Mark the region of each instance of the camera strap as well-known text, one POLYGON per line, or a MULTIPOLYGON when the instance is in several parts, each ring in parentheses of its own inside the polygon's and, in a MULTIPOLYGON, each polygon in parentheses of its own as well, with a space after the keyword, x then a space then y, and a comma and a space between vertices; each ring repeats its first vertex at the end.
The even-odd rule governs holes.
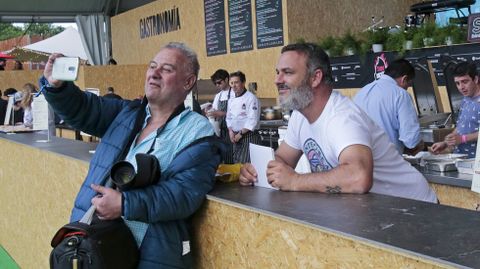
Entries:
MULTIPOLYGON (((163 125, 157 129, 157 133, 155 139, 156 140, 160 135, 163 131, 169 122, 174 118, 183 112, 185 109, 184 103, 181 103, 168 118, 164 125, 163 125)), ((151 154, 155 148, 154 149, 155 142, 154 140, 149 150, 145 153, 147 154, 151 154)))
MULTIPOLYGON (((137 116, 136 115, 134 126, 131 132, 127 141, 127 143, 123 149, 121 154, 119 156, 118 160, 123 160, 126 156, 130 147, 130 146, 133 142, 138 132, 141 130, 145 116, 146 116, 146 107, 148 103, 146 96, 144 96, 140 104, 140 107, 137 116)), ((132 110, 137 103, 135 102, 136 103, 131 103, 132 110)), ((108 181, 106 185, 107 187, 108 185, 108 181)))
MULTIPOLYGON (((146 96, 145 95, 142 101, 132 130, 128 139, 128 141, 123 150, 121 156, 120 154, 119 160, 123 160, 127 155, 129 150, 137 135, 141 131, 146 115, 146 107, 148 103, 146 96)), ((185 109, 184 103, 181 103, 174 111, 169 117, 164 125, 157 129, 157 133, 156 138, 158 138, 163 130, 170 121, 177 116, 182 113, 185 109)), ((154 142, 151 147, 147 152, 149 155, 154 149, 154 142)))

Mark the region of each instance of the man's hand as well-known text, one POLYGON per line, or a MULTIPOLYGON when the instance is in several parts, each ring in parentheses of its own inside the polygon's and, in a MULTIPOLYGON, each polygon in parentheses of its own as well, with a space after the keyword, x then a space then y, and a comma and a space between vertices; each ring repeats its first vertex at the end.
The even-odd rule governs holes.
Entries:
POLYGON ((455 133, 449 133, 445 138, 445 142, 446 142, 448 146, 454 146, 458 145, 462 143, 461 140, 461 136, 455 133))
POLYGON ((226 112, 219 110, 211 110, 207 112, 207 116, 210 117, 218 118, 222 117, 226 115, 226 112))
POLYGON ((432 153, 434 154, 438 154, 440 153, 448 147, 448 146, 447 142, 443 141, 442 142, 438 142, 433 144, 431 148, 430 148, 432 153))
POLYGON ((257 181, 257 173, 255 169, 252 164, 248 163, 246 163, 241 167, 240 172, 239 181, 241 185, 246 186, 254 185, 252 184, 257 181))
POLYGON ((122 210, 122 194, 119 192, 111 188, 107 188, 99 185, 91 184, 91 188, 100 194, 91 199, 91 203, 96 207, 96 211, 99 218, 109 220, 115 219, 121 216, 122 210))
POLYGON ((229 136, 231 143, 235 144, 236 143, 235 138, 235 134, 230 128, 229 130, 229 136))
POLYGON ((239 131, 238 133, 234 135, 234 143, 238 143, 242 138, 242 135, 239 131))
POLYGON ((298 174, 294 170, 293 168, 283 162, 274 160, 268 163, 267 170, 267 177, 268 183, 274 187, 279 189, 283 191, 296 191, 295 186, 295 179, 298 174))
POLYGON ((56 88, 60 87, 63 83, 63 81, 53 79, 52 77, 53 67, 53 63, 55 60, 56 59, 60 57, 63 57, 63 54, 56 53, 52 53, 54 54, 51 54, 46 64, 44 71, 44 76, 48 81, 48 82, 52 87, 56 88))

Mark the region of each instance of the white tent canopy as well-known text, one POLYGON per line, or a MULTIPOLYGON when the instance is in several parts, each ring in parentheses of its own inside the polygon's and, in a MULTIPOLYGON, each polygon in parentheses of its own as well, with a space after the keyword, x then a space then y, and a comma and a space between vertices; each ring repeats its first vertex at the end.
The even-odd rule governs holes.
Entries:
POLYGON ((48 55, 56 52, 64 54, 65 56, 74 57, 78 57, 84 60, 87 60, 87 56, 78 31, 72 27, 68 27, 62 32, 56 35, 46 39, 20 48, 16 48, 8 54, 15 56, 18 60, 25 61, 45 61, 48 55))

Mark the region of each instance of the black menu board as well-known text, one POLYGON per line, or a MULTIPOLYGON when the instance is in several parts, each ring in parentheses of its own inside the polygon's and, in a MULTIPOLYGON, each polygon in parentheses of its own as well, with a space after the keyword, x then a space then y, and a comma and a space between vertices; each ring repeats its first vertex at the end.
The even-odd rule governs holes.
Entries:
POLYGON ((253 49, 252 28, 251 0, 229 0, 228 3, 229 22, 230 38, 230 53, 245 51, 253 49))
POLYGON ((444 69, 450 61, 468 61, 476 63, 480 68, 480 45, 473 43, 471 44, 465 44, 449 46, 426 48, 416 49, 408 51, 401 55, 396 52, 368 53, 362 56, 355 55, 355 56, 336 57, 330 58, 334 80, 334 88, 340 89, 347 88, 360 88, 373 81, 377 74, 380 70, 384 60, 387 64, 397 58, 402 57, 410 61, 412 65, 419 64, 426 68, 426 60, 430 61, 437 80, 438 85, 442 86, 446 85, 444 73, 444 69))
POLYGON ((225 22, 225 15, 224 0, 204 0, 205 23, 206 39, 206 48, 207 56, 211 56, 223 54, 227 53, 226 45, 225 22))
POLYGON ((256 0, 256 21, 257 43, 257 48, 259 49, 277 46, 282 46, 284 41, 283 38, 283 29, 282 6, 282 0, 256 0))

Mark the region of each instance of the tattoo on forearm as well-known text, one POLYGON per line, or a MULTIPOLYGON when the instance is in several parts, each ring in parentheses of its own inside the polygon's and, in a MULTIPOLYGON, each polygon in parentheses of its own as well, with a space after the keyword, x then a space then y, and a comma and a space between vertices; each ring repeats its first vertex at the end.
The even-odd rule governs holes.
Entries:
POLYGON ((336 194, 341 193, 341 188, 340 186, 330 187, 332 186, 327 186, 326 189, 326 193, 332 194, 336 194))

